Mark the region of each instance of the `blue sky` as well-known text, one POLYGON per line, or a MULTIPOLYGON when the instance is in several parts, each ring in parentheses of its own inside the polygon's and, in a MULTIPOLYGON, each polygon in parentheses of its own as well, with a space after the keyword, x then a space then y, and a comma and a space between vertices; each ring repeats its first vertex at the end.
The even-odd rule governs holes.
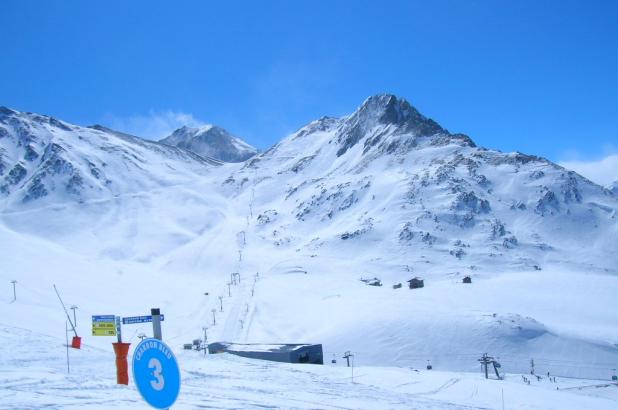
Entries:
POLYGON ((369 95, 388 91, 406 98, 419 110, 453 132, 467 132, 478 144, 507 151, 517 150, 559 160, 593 161, 618 153, 618 1, 372 1, 263 1, 259 2, 153 1, 51 1, 2 0, 0 14, 0 104, 21 110, 45 113, 78 124, 100 123, 153 138, 182 123, 197 124, 205 122, 218 124, 264 149, 306 123, 323 115, 342 115, 351 112, 369 95))

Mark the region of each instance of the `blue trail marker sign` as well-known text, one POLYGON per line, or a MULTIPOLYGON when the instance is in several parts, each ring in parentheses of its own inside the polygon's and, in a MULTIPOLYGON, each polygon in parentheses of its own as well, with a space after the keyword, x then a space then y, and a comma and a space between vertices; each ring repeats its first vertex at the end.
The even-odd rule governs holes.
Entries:
MULTIPOLYGON (((146 315, 146 316, 124 317, 122 319, 122 323, 125 324, 132 324, 143 323, 152 322, 152 315, 146 315)), ((160 315, 160 320, 163 321, 164 319, 164 315, 160 315)))
POLYGON ((169 347, 162 341, 152 338, 148 338, 139 343, 134 352, 132 365, 133 371, 133 377, 138 390, 145 401, 153 407, 159 409, 166 409, 172 406, 178 397, 180 389, 180 371, 175 356, 169 347))

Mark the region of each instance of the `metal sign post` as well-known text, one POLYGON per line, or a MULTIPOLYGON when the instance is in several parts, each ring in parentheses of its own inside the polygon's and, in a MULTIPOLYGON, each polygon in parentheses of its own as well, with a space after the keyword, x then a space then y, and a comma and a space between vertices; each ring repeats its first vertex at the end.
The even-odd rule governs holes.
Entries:
POLYGON ((161 322, 161 318, 160 309, 158 308, 152 308, 151 310, 153 329, 153 337, 159 340, 162 340, 161 322))
POLYGON ((116 332, 117 336, 117 341, 118 343, 122 343, 121 326, 121 318, 118 316, 116 316, 115 319, 116 332))
POLYGON ((92 336, 117 336, 117 342, 112 343, 116 358, 115 360, 117 375, 117 384, 128 385, 128 364, 127 359, 130 343, 122 343, 121 323, 121 319, 119 316, 111 315, 92 315, 92 336))
MULTIPOLYGON (((147 338, 139 343, 134 352, 132 365, 134 381, 140 394, 146 402, 156 409, 167 409, 172 406, 178 397, 181 383, 179 366, 171 349, 163 341, 153 338, 147 338)), ((153 308, 153 317, 156 317, 155 313, 153 308)), ((158 323, 155 318, 152 323, 158 323)))

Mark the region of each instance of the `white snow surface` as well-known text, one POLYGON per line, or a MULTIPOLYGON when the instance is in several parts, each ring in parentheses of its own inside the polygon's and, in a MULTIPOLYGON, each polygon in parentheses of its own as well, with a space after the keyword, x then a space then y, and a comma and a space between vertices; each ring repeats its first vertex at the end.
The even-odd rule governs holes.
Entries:
MULTIPOLYGON (((245 162, 225 164, 170 147, 106 130, 78 127, 43 116, 0 109, 0 236, 1 319, 0 408, 147 408, 133 386, 116 386, 111 338, 90 336, 90 315, 144 316, 154 306, 164 312, 163 338, 178 355, 184 384, 176 408, 500 408, 503 393, 506 408, 547 409, 614 409, 618 404, 618 386, 608 381, 618 362, 618 295, 616 195, 582 177, 541 158, 515 153, 503 153, 477 148, 467 136, 450 133, 395 96, 383 95, 370 98, 354 113, 341 119, 323 118, 307 125, 269 150, 245 162), (182 345, 202 336, 206 326, 209 341, 252 343, 322 343, 324 348, 325 366, 282 364, 182 350, 182 345), (51 285, 56 284, 67 305, 77 305, 77 328, 85 346, 80 350, 71 349, 71 373, 66 375, 65 317, 51 285), (476 361, 485 352, 497 358, 506 380, 485 380, 476 361), (425 279, 425 288, 409 290, 406 281, 415 276, 425 279), (354 380, 342 357, 347 350, 354 354, 354 380), (541 379, 524 383, 522 374, 529 376, 531 358, 541 379), (20 163, 26 172, 16 183, 10 173, 20 163), (367 286, 360 278, 380 278, 383 287, 367 286), (231 272, 240 272, 240 283, 229 285, 231 272), (16 280, 17 300, 13 302, 11 280, 16 280), (548 381, 547 372, 558 378, 556 383, 548 381), (38 156, 27 156, 29 144, 38 156), (69 183, 78 174, 82 184, 69 183), (469 274, 473 284, 460 283, 469 274)), ((149 324, 123 326, 124 339, 136 346, 138 333, 152 334, 149 324)))

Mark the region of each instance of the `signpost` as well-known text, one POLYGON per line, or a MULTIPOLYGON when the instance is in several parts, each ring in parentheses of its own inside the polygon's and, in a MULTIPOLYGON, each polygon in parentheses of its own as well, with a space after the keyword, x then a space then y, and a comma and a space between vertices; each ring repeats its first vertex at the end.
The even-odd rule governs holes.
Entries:
POLYGON ((92 315, 92 336, 117 336, 117 343, 112 343, 116 358, 117 384, 121 384, 128 385, 128 368, 127 357, 130 343, 123 343, 122 340, 120 317, 113 315, 92 315))
POLYGON ((92 315, 92 336, 115 336, 117 335, 115 319, 115 315, 92 315))
POLYGON ((136 348, 133 357, 132 367, 134 380, 138 390, 145 401, 153 407, 157 409, 166 409, 172 406, 178 397, 180 389, 180 371, 175 357, 171 349, 163 341, 153 338, 148 338, 141 341, 136 348))

